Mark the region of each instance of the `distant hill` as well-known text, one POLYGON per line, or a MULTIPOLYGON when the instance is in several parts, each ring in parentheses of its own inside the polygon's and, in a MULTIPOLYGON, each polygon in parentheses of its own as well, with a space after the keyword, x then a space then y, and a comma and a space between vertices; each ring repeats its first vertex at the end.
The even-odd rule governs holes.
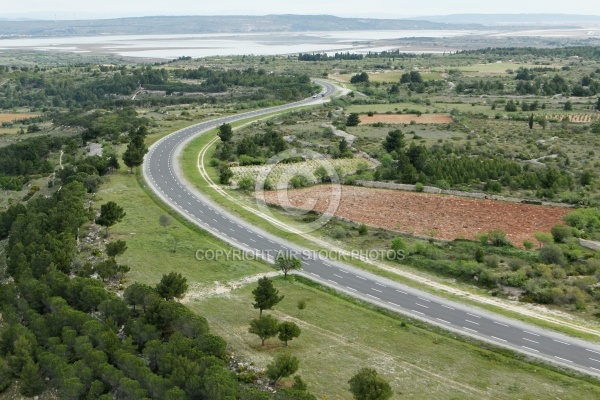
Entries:
POLYGON ((310 31, 384 30, 421 30, 480 29, 478 25, 463 24, 459 25, 411 19, 402 20, 388 19, 371 19, 343 18, 326 15, 269 15, 265 16, 193 16, 122 18, 118 19, 58 21, 41 20, 29 21, 3 21, 0 25, 0 36, 78 36, 96 35, 167 34, 223 33, 297 32, 310 31))
POLYGON ((430 16, 415 17, 414 20, 424 20, 438 23, 457 24, 471 24, 494 25, 521 25, 542 24, 546 26, 551 25, 595 24, 600 24, 600 16, 589 15, 553 14, 451 14, 453 15, 430 16))

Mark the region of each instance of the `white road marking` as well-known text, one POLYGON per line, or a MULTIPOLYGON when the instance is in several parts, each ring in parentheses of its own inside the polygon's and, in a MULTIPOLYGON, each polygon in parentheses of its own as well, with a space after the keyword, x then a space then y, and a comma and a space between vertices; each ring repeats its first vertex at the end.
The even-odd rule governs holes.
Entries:
POLYGON ((589 358, 590 360, 600 363, 600 361, 593 358, 589 358))
POLYGON ((470 324, 481 325, 479 323, 468 320, 464 320, 467 322, 472 323, 470 324))
POLYGON ((382 293, 382 291, 372 288, 371 289, 371 290, 381 293, 382 293))
POLYGON ((439 318, 435 318, 438 320, 447 324, 451 324, 451 323, 445 320, 439 318))
POLYGON ((589 349, 585 349, 588 351, 593 353, 600 354, 600 352, 589 349))
POLYGON ((386 285, 376 282, 374 283, 377 285, 383 287, 388 287, 386 285))
POLYGON ((344 278, 336 274, 333 274, 334 276, 339 278, 342 279, 344 278))
POLYGON ((347 289, 349 289, 355 292, 358 290, 355 289, 347 286, 347 289))
POLYGON ((328 279, 328 281, 333 283, 337 285, 338 283, 332 280, 328 279))
POLYGON ((525 338, 522 339, 533 343, 539 344, 539 342, 529 339, 525 338))
POLYGON ((447 306, 443 304, 441 304, 441 306, 448 309, 455 310, 455 309, 449 306, 447 306))
POLYGON ((466 327, 462 327, 466 330, 471 331, 477 333, 479 333, 477 331, 466 327))
POLYGON ((320 278, 320 276, 318 274, 314 273, 311 272, 310 274, 312 275, 320 278))
POLYGON ((523 332, 527 334, 528 334, 539 337, 541 335, 537 334, 527 331, 524 330, 523 332))
POLYGON ((481 317, 470 313, 467 313, 467 315, 480 319, 481 319, 481 317))
POLYGON ((407 293, 403 291, 397 289, 396 291, 398 292, 406 295, 407 293))
POLYGON ((366 295, 369 297, 371 297, 375 299, 379 300, 381 299, 377 297, 369 294, 366 295))
POLYGON ((557 359, 571 363, 573 363, 573 361, 566 359, 556 356, 553 356, 557 359))
POLYGON ((389 302, 388 303, 396 307, 401 307, 399 305, 392 302, 387 301, 389 302))
POLYGON ((493 336, 491 336, 492 338, 503 342, 508 342, 504 339, 503 339, 493 336))
POLYGON ((564 344, 565 345, 570 346, 570 344, 556 339, 554 339, 552 340, 558 343, 564 344))
POLYGON ((426 302, 430 302, 430 300, 425 299, 421 297, 418 297, 418 299, 419 299, 426 302))
POLYGON ((362 280, 368 280, 366 278, 356 275, 356 277, 362 280))
POLYGON ((347 274, 348 274, 350 273, 344 270, 340 269, 338 270, 341 272, 347 274))
POLYGON ((414 312, 418 314, 425 315, 424 313, 414 310, 411 310, 414 312))
POLYGON ((505 327, 509 327, 508 325, 495 321, 493 321, 494 323, 505 327))
POLYGON ((429 307, 418 303, 414 303, 417 305, 424 308, 428 308, 429 307))
POLYGON ((531 348, 530 348, 526 346, 520 346, 528 350, 536 352, 540 352, 538 350, 531 348))

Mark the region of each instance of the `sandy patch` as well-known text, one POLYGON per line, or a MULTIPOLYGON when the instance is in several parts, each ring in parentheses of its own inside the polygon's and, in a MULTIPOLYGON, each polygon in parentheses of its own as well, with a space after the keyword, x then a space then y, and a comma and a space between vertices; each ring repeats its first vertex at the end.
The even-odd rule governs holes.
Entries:
POLYGON ((192 284, 189 289, 185 297, 180 301, 183 303, 187 303, 209 297, 229 294, 231 291, 249 284, 257 282, 261 277, 272 277, 282 274, 278 271, 274 271, 250 276, 234 281, 224 282, 214 281, 213 285, 199 284, 192 284))

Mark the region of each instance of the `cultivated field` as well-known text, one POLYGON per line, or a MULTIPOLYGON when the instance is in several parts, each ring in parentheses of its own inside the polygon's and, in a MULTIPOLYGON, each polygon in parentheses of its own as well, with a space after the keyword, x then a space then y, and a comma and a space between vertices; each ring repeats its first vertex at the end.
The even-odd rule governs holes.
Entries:
POLYGON ((0 113, 0 123, 7 122, 12 122, 25 120, 38 117, 40 116, 39 114, 29 113, 0 113))
POLYGON ((363 158, 354 158, 350 159, 324 159, 308 160, 304 162, 287 164, 281 163, 270 165, 244 166, 232 167, 233 177, 233 181, 238 182, 242 179, 247 178, 255 180, 259 177, 264 177, 274 185, 281 186, 277 183, 283 183, 287 188, 287 183, 294 177, 300 175, 307 177, 308 181, 312 182, 316 182, 315 172, 319 167, 323 166, 329 171, 328 165, 332 166, 340 176, 355 172, 359 169, 369 168, 373 166, 371 162, 363 158))
MULTIPOLYGON (((479 235, 494 229, 503 229, 507 234, 507 238, 514 244, 520 246, 524 240, 534 241, 534 233, 540 231, 548 232, 552 226, 560 222, 570 209, 466 198, 461 197, 347 186, 343 186, 341 203, 335 215, 354 221, 395 231, 421 235, 431 235, 433 231, 437 238, 452 240, 457 238, 474 239, 479 235)), ((311 188, 289 191, 287 198, 292 205, 300 207, 309 200, 314 200, 316 211, 323 211, 327 209, 330 191, 315 185, 311 188)), ((265 197, 268 203, 278 204, 277 192, 267 192, 265 197)))
POLYGON ((568 117, 569 121, 575 123, 590 123, 598 119, 598 116, 591 114, 573 114, 565 115, 555 114, 553 115, 546 115, 546 119, 557 120, 562 121, 564 117, 568 117))
POLYGON ((376 114, 372 116, 364 115, 360 115, 361 124, 387 123, 392 124, 408 124, 414 121, 416 124, 440 124, 452 122, 452 118, 448 115, 428 114, 416 115, 418 114, 376 114))

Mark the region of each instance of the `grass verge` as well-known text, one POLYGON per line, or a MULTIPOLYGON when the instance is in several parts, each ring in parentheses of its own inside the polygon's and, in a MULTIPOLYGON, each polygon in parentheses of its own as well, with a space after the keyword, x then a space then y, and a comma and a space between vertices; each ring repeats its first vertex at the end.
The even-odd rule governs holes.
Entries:
POLYGON ((550 398, 573 399, 596 398, 600 395, 600 385, 590 378, 583 379, 519 360, 507 351, 498 352, 486 345, 478 342, 456 338, 454 334, 423 327, 410 321, 403 324, 397 317, 370 309, 363 304, 323 290, 313 283, 306 285, 305 280, 277 278, 274 284, 286 298, 273 310, 267 312, 282 320, 292 320, 301 327, 303 333, 286 348, 275 338, 269 339, 265 347, 260 346, 260 340, 247 332, 249 320, 258 317, 258 311, 252 307, 252 290, 255 285, 249 285, 220 296, 202 298, 190 303, 190 307, 205 316, 216 333, 226 338, 238 357, 264 368, 278 352, 289 351, 301 359, 299 374, 308 382, 310 389, 320 398, 349 398, 347 381, 355 371, 364 366, 375 367, 393 386, 396 398, 427 399, 529 399, 550 398), (307 307, 302 311, 296 306, 300 300, 306 301, 307 307))

